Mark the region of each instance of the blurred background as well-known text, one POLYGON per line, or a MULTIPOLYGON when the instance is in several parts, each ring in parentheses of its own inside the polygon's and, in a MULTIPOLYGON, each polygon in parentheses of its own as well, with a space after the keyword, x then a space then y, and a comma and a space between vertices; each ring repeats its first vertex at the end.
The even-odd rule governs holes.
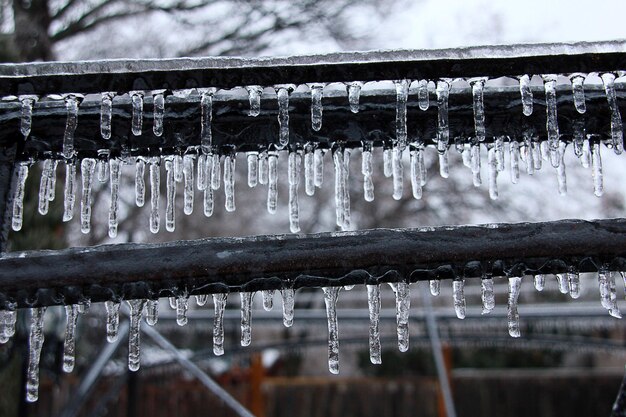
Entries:
MULTIPOLYGON (((522 2, 494 2, 475 0, 186 1, 182 0, 0 0, 0 59, 4 62, 198 56, 246 56, 291 55, 342 51, 409 48, 422 49, 498 44, 626 39, 626 27, 623 22, 626 3, 616 1, 522 2)), ((367 297, 364 287, 340 292, 339 301, 341 361, 339 377, 328 374, 326 318, 321 290, 299 290, 296 295, 296 316, 293 328, 282 328, 277 293, 273 312, 263 311, 259 294, 254 301, 252 347, 239 348, 239 298, 230 296, 226 318, 226 354, 218 359, 211 352, 213 308, 191 306, 188 325, 179 328, 166 300, 161 300, 161 316, 157 329, 258 416, 343 416, 445 416, 426 325, 419 285, 412 286, 411 350, 400 354, 395 338, 395 302, 391 288, 383 288, 383 317, 381 328, 384 350, 381 366, 369 363, 367 297)), ((440 296, 432 299, 458 416, 517 415, 608 415, 626 364, 626 340, 621 320, 609 317, 601 307, 594 276, 582 276, 583 295, 576 302, 558 292, 555 278, 549 275, 544 292, 535 292, 530 276, 523 280, 521 297, 522 339, 508 338, 506 320, 507 285, 503 279, 496 286, 497 309, 488 317, 480 317, 480 283, 467 284, 468 319, 460 321, 454 317, 451 288, 443 288, 440 296)), ((591 171, 580 166, 568 152, 568 195, 558 197, 555 171, 547 168, 532 176, 523 175, 516 186, 500 180, 500 199, 490 200, 487 185, 474 189, 469 172, 460 170, 461 158, 452 152, 450 179, 439 178, 435 151, 428 155, 429 177, 422 199, 392 200, 392 183, 382 174, 382 153, 376 154, 375 202, 364 202, 357 163, 351 181, 353 228, 410 227, 459 224, 623 217, 626 196, 622 179, 626 173, 621 157, 608 152, 603 153, 605 190, 601 198, 594 197, 591 171)), ((148 229, 149 208, 135 208, 131 180, 134 169, 124 167, 119 234, 114 240, 107 237, 108 184, 95 182, 92 233, 82 236, 78 219, 63 224, 61 198, 52 203, 47 217, 37 214, 38 178, 34 169, 28 181, 22 232, 11 233, 11 250, 49 249, 126 242, 155 242, 209 237, 288 233, 287 181, 279 181, 279 208, 274 216, 265 212, 265 189, 245 186, 245 159, 238 158, 237 211, 225 212, 223 192, 216 195, 216 212, 208 219, 197 208, 191 216, 178 215, 176 231, 151 234, 148 229)), ((127 372, 124 343, 112 357, 76 414, 85 416, 232 415, 215 396, 175 363, 171 355, 143 338, 141 371, 127 372)), ((62 309, 50 308, 47 314, 46 337, 41 366, 42 383, 39 403, 27 404, 23 401, 23 359, 26 353, 26 317, 20 318, 18 335, 0 347, 0 416, 60 415, 75 398, 76 388, 105 345, 104 306, 94 305, 79 321, 77 364, 73 374, 63 374, 60 366, 65 318, 62 309)), ((329 179, 313 198, 300 193, 302 233, 335 231, 333 185, 329 179)), ((283 156, 279 176, 285 179, 288 166, 283 156)), ((326 156, 327 179, 331 177, 331 160, 326 156)), ((618 284, 618 296, 624 300, 624 287, 618 284)))

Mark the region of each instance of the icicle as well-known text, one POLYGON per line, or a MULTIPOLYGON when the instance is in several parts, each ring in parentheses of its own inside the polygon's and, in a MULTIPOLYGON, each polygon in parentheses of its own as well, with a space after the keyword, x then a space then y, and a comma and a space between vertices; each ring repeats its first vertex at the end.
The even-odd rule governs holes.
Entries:
POLYGON ((109 140, 111 137, 112 106, 113 97, 115 96, 115 92, 103 92, 101 95, 100 127, 102 139, 109 140))
POLYGON ((582 148, 582 153, 580 157, 581 164, 583 168, 589 168, 589 167, 591 163, 591 148, 590 143, 588 139, 584 139, 583 141, 582 148))
POLYGON ((379 326, 381 301, 380 285, 367 285, 368 300, 369 318, 370 322, 369 327, 369 350, 371 363, 376 364, 382 364, 381 353, 381 347, 379 326))
POLYGON ((213 337, 213 351, 216 356, 220 356, 224 354, 224 324, 223 322, 228 293, 218 293, 212 295, 214 304, 214 314, 213 337))
POLYGON ((301 158, 299 152, 290 152, 288 159, 288 171, 289 193, 289 213, 290 231, 297 234, 300 230, 299 219, 299 209, 298 192, 301 158))
POLYGON ((353 288, 354 290, 355 284, 350 284, 348 285, 344 285, 342 288, 346 291, 351 291, 353 288))
POLYGON ((504 156, 504 137, 500 136, 495 138, 494 142, 497 171, 500 172, 504 171, 505 167, 504 156))
POLYGON ((86 314, 89 310, 91 306, 91 300, 88 298, 87 298, 77 305, 77 309, 80 314, 86 314))
POLYGON ((390 148, 385 148, 383 151, 383 172, 384 176, 388 178, 392 176, 393 171, 392 166, 392 156, 393 150, 390 148))
POLYGON ((511 181, 513 184, 517 184, 519 180, 519 164, 520 154, 519 143, 516 141, 511 141, 509 145, 510 155, 510 169, 511 181))
POLYGON ((518 308, 518 300, 520 292, 521 284, 521 277, 510 277, 509 280, 509 284, 508 307, 507 311, 508 323, 508 330, 511 337, 517 338, 521 336, 520 329, 519 317, 518 308))
POLYGON ((73 157, 75 153, 74 150, 74 134, 77 126, 78 110, 80 99, 74 95, 69 95, 65 97, 65 102, 67 113, 66 125, 64 134, 63 143, 62 154, 64 158, 69 159, 73 157))
POLYGON ((165 110, 165 99, 164 94, 161 92, 153 95, 153 132, 155 136, 159 137, 163 135, 163 122, 165 110))
POLYGON ((566 275, 567 274, 556 274, 557 284, 558 284, 559 292, 562 294, 568 294, 570 290, 569 285, 569 281, 566 275))
POLYGON ((139 92, 131 92, 132 108, 132 114, 131 131, 134 136, 139 136, 142 134, 143 114, 143 106, 144 102, 143 97, 143 93, 139 92))
POLYGON ((176 321, 179 326, 183 326, 187 324, 188 320, 187 316, 188 306, 188 295, 184 293, 176 296, 176 321))
POLYGON ((159 306, 158 299, 153 299, 155 300, 147 300, 146 305, 146 322, 148 325, 153 326, 157 323, 158 319, 158 308, 159 306))
POLYGON ((283 302, 283 323, 285 327, 290 327, 293 325, 294 313, 295 297, 295 293, 294 289, 290 288, 285 288, 280 290, 283 302))
POLYGON ((184 177, 183 172, 183 164, 182 157, 179 155, 175 155, 171 158, 173 158, 174 178, 175 182, 179 183, 182 182, 184 177))
POLYGON ((206 217, 208 217, 212 216, 214 207, 214 202, 213 191, 211 187, 207 186, 204 191, 203 206, 203 212, 206 217))
POLYGON ((202 294, 204 295, 196 295, 195 297, 197 306, 204 306, 208 301, 208 295, 202 294))
POLYGON ((17 310, 0 310, 0 344, 6 343, 15 333, 15 329, 17 317, 17 310))
POLYGON ((482 183, 480 173, 481 167, 480 144, 473 144, 471 147, 471 169, 473 176, 473 185, 478 188, 482 183))
POLYGON ((345 197, 346 193, 344 189, 346 182, 344 176, 345 172, 344 167, 344 155, 342 149, 338 149, 333 152, 333 158, 335 170, 335 194, 336 216, 336 225, 343 228, 345 222, 345 197))
POLYGON ((175 206, 176 186, 176 182, 174 176, 174 165, 172 156, 165 159, 166 181, 166 220, 165 222, 167 231, 172 232, 175 230, 175 206))
POLYGON ((269 213, 273 214, 276 212, 277 204, 277 185, 278 177, 277 172, 278 154, 277 152, 273 152, 268 155, 268 188, 267 209, 269 213))
POLYGON ((348 100, 350 105, 350 109, 352 113, 359 113, 359 105, 361 89, 364 83, 356 81, 349 84, 347 90, 348 88, 348 100))
POLYGON ((438 115, 437 140, 437 149, 440 153, 446 150, 449 142, 448 106, 449 86, 448 82, 441 80, 437 82, 436 93, 437 97, 438 115))
POLYGON ((395 294, 396 302, 396 317, 397 325, 398 347, 400 352, 406 352, 409 348, 409 322, 410 300, 410 291, 409 284, 405 282, 398 282, 396 283, 389 283, 395 294))
POLYGON ((592 146, 591 160, 592 170, 593 183, 594 187, 594 194, 599 197, 603 195, 603 181, 602 164, 600 148, 600 144, 595 142, 592 146))
POLYGON ((363 175, 364 199, 369 202, 374 201, 374 186, 372 178, 373 171, 372 162, 372 158, 371 143, 366 143, 363 148, 362 155, 362 165, 361 170, 363 175))
POLYGON ((268 151, 263 151, 259 153, 259 168, 258 176, 259 176, 258 180, 259 184, 264 185, 268 183, 268 151))
POLYGON ((605 309, 609 310, 611 307, 610 301, 608 271, 602 269, 598 271, 598 281, 600 297, 601 304, 605 309))
POLYGON ((461 152, 462 160, 464 166, 471 169, 471 145, 466 143, 466 144, 462 144, 463 148, 461 152))
POLYGON ((310 196, 314 195, 315 188, 314 177, 314 153, 311 148, 311 146, 307 145, 304 151, 304 167, 305 189, 305 193, 310 196))
POLYGON ((493 310, 495 306, 494 287, 494 283, 492 278, 483 278, 481 281, 481 296, 483 307, 482 314, 488 314, 493 310))
POLYGON ((13 197, 12 225, 12 229, 15 231, 21 230, 23 222, 24 194, 26 180, 28 176, 29 167, 27 162, 19 162, 17 169, 17 180, 15 186, 15 193, 13 197))
POLYGON ((96 172, 97 178, 99 182, 104 183, 108 181, 109 179, 109 162, 105 159, 99 159, 96 163, 96 172))
POLYGON ((110 201, 108 231, 109 237, 113 238, 117 236, 118 220, 119 198, 120 166, 120 160, 116 158, 109 159, 110 167, 110 201))
POLYGON ((82 190, 81 201, 81 232, 85 234, 90 232, 91 208, 92 201, 91 196, 93 177, 95 169, 95 160, 92 158, 86 158, 81 161, 82 190))
POLYGON ((466 314, 466 303, 464 293, 464 279, 458 280, 453 280, 453 302, 456 315, 459 319, 464 319, 466 314))
POLYGON ((192 214, 193 210, 194 200, 194 155, 190 154, 183 155, 183 165, 184 189, 184 214, 188 215, 192 214))
POLYGON ((57 174, 58 160, 52 160, 50 170, 48 174, 49 176, 48 182, 47 197, 48 201, 50 202, 54 201, 56 194, 56 186, 57 174))
POLYGON ((543 274, 538 274, 534 275, 534 286, 537 291, 543 291, 545 284, 545 275, 543 274))
POLYGON ((533 95, 532 91, 530 87, 530 78, 528 75, 524 75, 519 78, 520 91, 523 110, 523 114, 526 116, 530 116, 533 111, 533 95))
POLYGON ((396 95, 396 137, 397 145, 402 151, 407 144, 407 103, 410 81, 405 79, 403 80, 395 81, 396 95))
POLYGON ((38 209, 39 213, 43 215, 47 214, 49 206, 49 199, 51 184, 52 171, 52 167, 53 161, 49 159, 43 161, 43 165, 41 175, 40 185, 39 192, 39 202, 38 209))
POLYGON ((116 341, 118 336, 119 320, 119 315, 120 303, 112 301, 105 301, 105 307, 107 314, 106 322, 106 326, 107 342, 111 343, 116 341))
POLYGON ((432 280, 428 281, 428 285, 430 289, 430 294, 434 296, 438 296, 441 291, 441 283, 442 282, 437 279, 430 279, 432 280))
POLYGON ((171 309, 176 310, 177 306, 177 304, 176 297, 168 297, 168 302, 171 309))
POLYGON ((439 168, 439 172, 441 177, 444 178, 448 178, 449 176, 449 171, 448 154, 447 150, 442 151, 444 152, 438 152, 439 168))
POLYGON ((423 111, 428 110, 429 106, 429 97, 428 84, 428 80, 423 79, 419 80, 418 87, 418 98, 419 108, 423 111))
POLYGON ((26 382, 26 400, 29 402, 36 402, 38 398, 39 380, 39 365, 41 353, 44 341, 44 334, 43 330, 44 318, 46 307, 41 307, 37 308, 31 308, 31 319, 29 341, 29 355, 26 382))
POLYGON ((208 165, 207 163, 208 159, 206 155, 202 154, 198 154, 197 157, 198 161, 197 162, 197 190, 204 191, 208 185, 208 165))
POLYGON ((395 200, 399 200, 402 198, 403 190, 403 167, 402 158, 403 148, 399 146, 395 146, 392 151, 392 163, 393 185, 393 197, 395 200))
POLYGON ((160 167, 159 165, 160 161, 158 157, 151 157, 149 162, 150 166, 149 173, 150 177, 151 199, 150 226, 150 231, 153 233, 158 233, 160 226, 159 204, 160 198, 160 167))
POLYGON ((495 146, 489 147, 488 154, 489 178, 489 195, 492 200, 496 200, 498 197, 498 191, 497 180, 498 172, 497 168, 496 151, 495 146))
POLYGON ((209 88, 202 92, 200 105, 201 107, 201 150, 204 155, 209 154, 212 149, 212 126, 211 128, 212 118, 213 96, 216 90, 213 88, 209 88))
POLYGON ((422 165, 423 164, 421 149, 412 149, 410 152, 411 179, 411 181, 413 198, 417 199, 421 199, 422 197, 421 170, 419 165, 421 161, 422 165))
POLYGON ((324 153, 321 149, 316 149, 314 152, 314 183, 317 188, 321 188, 323 181, 323 173, 324 165, 323 161, 324 153))
POLYGON ((224 181, 225 203, 225 207, 226 211, 231 212, 235 211, 236 208, 235 203, 235 167, 236 159, 234 155, 226 155, 224 159, 224 181))
POLYGON ((64 372, 69 373, 74 369, 75 361, 75 348, 76 344, 75 340, 78 311, 78 305, 65 305, 66 319, 66 324, 63 354, 63 363, 62 368, 64 372))
POLYGON ((137 299, 135 300, 128 300, 127 302, 130 308, 130 323, 128 340, 129 342, 128 365, 130 371, 139 371, 141 350, 140 345, 140 330, 142 314, 146 301, 142 299, 137 299))
POLYGON ((576 74, 571 76, 572 90, 574 102, 575 107, 578 112, 582 114, 586 112, 586 108, 584 88, 583 84, 585 80, 585 76, 581 74, 576 74))
POLYGON ((30 135, 32 124, 32 117, 33 107, 36 100, 36 96, 24 96, 20 97, 21 107, 20 130, 25 139, 30 135))
POLYGON ((339 350, 338 327, 338 323, 336 311, 336 306, 340 287, 323 287, 324 299, 326 308, 328 327, 328 359, 329 371, 334 374, 339 374, 339 350))
POLYGON ((255 293, 249 292, 240 292, 241 308, 241 346, 249 346, 251 343, 251 318, 252 298, 255 293))
POLYGON ((256 187, 258 180, 258 165, 259 167, 258 158, 258 152, 248 152, 246 155, 247 160, 248 172, 248 186, 251 188, 256 187))
POLYGON ((343 189, 344 193, 342 206, 344 211, 343 216, 344 224, 341 226, 342 230, 349 230, 351 226, 351 211, 350 200, 349 185, 350 159, 351 149, 343 149, 343 175, 342 175, 344 182, 343 189))
POLYGON ((566 172, 564 159, 566 144, 567 143, 561 142, 559 146, 559 152, 560 162, 557 168, 556 167, 557 174, 558 190, 559 194, 563 196, 567 194, 567 189, 566 172))
POLYGON ((621 154, 624 148, 623 139, 623 128, 622 121, 617 101, 614 83, 615 75, 611 73, 603 73, 601 76, 603 82, 608 104, 611 112, 611 140, 612 146, 611 146, 616 154, 621 154))
MULTIPOLYGON (((533 154, 532 158, 533 166, 533 171, 537 171, 541 170, 542 166, 543 157, 542 153, 542 149, 540 144, 536 142, 532 142, 531 145, 532 152, 533 154)), ((546 142, 541 142, 544 143, 546 142)))
POLYGON ((608 311, 611 316, 617 318, 622 318, 621 313, 617 304, 616 288, 615 275, 618 273, 612 271, 608 273, 609 304, 609 308, 608 311))
MULTIPOLYGON (((548 75, 544 76, 544 85, 546 100, 546 108, 547 122, 546 126, 548 137, 548 143, 550 154, 552 154, 558 151, 560 137, 559 132, 557 117, 556 85, 556 75, 548 75)), ((553 166, 556 168, 559 161, 552 159, 553 166)))
POLYGON ((312 129, 315 131, 319 131, 322 126, 322 118, 323 108, 322 101, 324 84, 313 84, 310 86, 311 92, 311 119, 312 129))
POLYGON ((486 134, 485 125, 485 117, 483 96, 484 86, 486 79, 482 78, 469 80, 472 88, 474 122, 476 139, 480 142, 484 142, 486 134))
POLYGON ((572 271, 567 273, 567 278, 569 286, 569 293, 571 297, 571 298, 575 299, 579 298, 580 294, 580 278, 578 272, 572 271))
POLYGON ((263 88, 258 85, 255 85, 246 87, 248 94, 250 108, 248 114, 248 115, 252 117, 256 117, 260 114, 261 96, 263 92, 263 88))
POLYGON ((289 142, 289 90, 284 87, 280 87, 277 89, 278 111, 279 133, 279 142, 281 148, 287 146, 289 142))
POLYGON ((212 159, 211 166, 211 188, 214 190, 218 190, 221 185, 221 173, 220 154, 213 154, 208 157, 212 159))
POLYGON ((271 311, 273 307, 273 300, 274 290, 262 290, 263 306, 264 310, 267 311, 271 311))

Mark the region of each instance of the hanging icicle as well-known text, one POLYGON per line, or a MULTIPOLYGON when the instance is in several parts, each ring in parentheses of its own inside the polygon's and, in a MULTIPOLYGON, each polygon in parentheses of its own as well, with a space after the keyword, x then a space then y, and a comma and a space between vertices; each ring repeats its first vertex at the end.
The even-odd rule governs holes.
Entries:
POLYGON ((140 136, 142 133, 143 118, 144 94, 138 91, 133 91, 128 94, 131 96, 132 106, 132 112, 131 131, 134 136, 140 136))
POLYGON ((44 316, 46 311, 46 307, 30 308, 31 315, 30 330, 28 352, 28 363, 26 381, 26 400, 29 402, 35 402, 38 400, 39 380, 39 365, 44 339, 43 324, 44 326, 44 316))
POLYGON ((200 145, 202 153, 206 155, 212 152, 212 130, 211 123, 212 125, 213 100, 213 96, 216 90, 215 88, 208 88, 201 91, 201 100, 200 104, 201 108, 201 145, 200 145))
POLYGON ((155 136, 159 137, 163 135, 163 125, 165 110, 165 97, 164 92, 153 92, 153 132, 155 136))
POLYGON ((363 84, 364 83, 356 81, 351 83, 347 87, 348 95, 348 99, 350 107, 351 113, 359 113, 360 104, 359 106, 360 99, 360 95, 363 84))
POLYGON ((508 330, 511 337, 517 338, 521 336, 520 329, 519 317, 518 308, 518 300, 520 292, 521 284, 521 277, 510 277, 509 280, 508 311, 507 315, 508 319, 508 330))
POLYGON ((145 306, 146 300, 140 299, 128 300, 127 302, 130 308, 130 323, 128 340, 129 344, 128 351, 128 370, 135 371, 139 370, 141 353, 140 340, 140 330, 142 314, 145 306))
POLYGON ((310 85, 311 93, 311 123, 313 131, 317 131, 321 130, 322 124, 322 119, 323 109, 322 100, 323 94, 324 84, 316 84, 318 83, 310 85))
POLYGON ((396 319, 397 325, 398 347, 400 352, 406 352, 409 348, 409 322, 410 300, 410 291, 409 284, 405 282, 398 282, 396 283, 389 283, 395 294, 396 302, 396 319))
POLYGON ((379 326, 381 301, 380 285, 367 285, 368 300, 369 318, 370 322, 369 327, 369 351, 371 364, 382 364, 381 353, 381 347, 379 326))
POLYGON ((339 374, 339 349, 338 326, 336 307, 338 296, 341 287, 323 287, 324 299, 326 308, 328 327, 328 361, 329 371, 334 374, 339 374))

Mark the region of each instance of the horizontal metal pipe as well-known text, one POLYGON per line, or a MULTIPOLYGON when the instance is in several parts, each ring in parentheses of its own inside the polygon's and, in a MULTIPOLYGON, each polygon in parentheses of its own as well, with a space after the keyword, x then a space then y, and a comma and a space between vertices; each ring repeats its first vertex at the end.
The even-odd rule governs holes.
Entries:
POLYGON ((431 79, 485 76, 494 77, 533 74, 611 71, 626 69, 626 41, 611 41, 607 42, 592 42, 490 46, 434 50, 406 50, 338 53, 319 55, 256 59, 223 57, 152 60, 116 60, 14 64, 0 64, 0 95, 75 93, 97 93, 105 91, 126 92, 132 90, 183 89, 202 87, 229 88, 250 85, 270 86, 285 83, 340 82, 408 79, 431 79))
POLYGON ((519 276, 536 273, 561 273, 573 270, 589 272, 604 268, 612 270, 626 270, 626 219, 592 221, 568 220, 552 222, 408 229, 381 229, 308 235, 287 235, 240 238, 215 238, 159 244, 123 244, 50 251, 8 253, 0 261, 0 307, 14 303, 19 307, 76 303, 88 298, 95 302, 113 299, 153 298, 161 296, 270 289, 330 286, 410 280, 453 279, 462 277, 503 276, 519 276))

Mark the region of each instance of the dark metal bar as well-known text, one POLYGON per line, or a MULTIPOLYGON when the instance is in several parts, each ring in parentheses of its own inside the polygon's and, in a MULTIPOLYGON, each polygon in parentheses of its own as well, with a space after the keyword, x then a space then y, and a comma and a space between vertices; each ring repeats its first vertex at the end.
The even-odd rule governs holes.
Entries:
POLYGON ((422 50, 355 52, 293 57, 249 59, 243 58, 189 58, 158 60, 110 60, 106 61, 11 64, 0 65, 0 95, 75 93, 97 93, 105 91, 126 92, 130 90, 179 89, 202 87, 229 88, 248 85, 270 86, 281 83, 342 82, 405 79, 429 79, 484 76, 494 77, 533 74, 610 71, 626 69, 626 42, 621 41, 605 42, 585 42, 566 44, 550 44, 490 46, 436 50, 422 50))
POLYGON ((396 281, 401 279, 418 280, 482 277, 486 274, 496 276, 519 276, 535 273, 561 273, 574 269, 584 273, 601 269, 626 270, 626 219, 592 221, 570 220, 541 223, 502 224, 497 226, 468 226, 419 229, 383 229, 310 235, 265 236, 245 238, 216 238, 160 244, 124 244, 50 251, 10 253, 0 260, 0 308, 12 301, 21 307, 73 303, 89 298, 95 302, 113 299, 150 298, 184 293, 191 294, 269 289, 331 286, 396 281))

